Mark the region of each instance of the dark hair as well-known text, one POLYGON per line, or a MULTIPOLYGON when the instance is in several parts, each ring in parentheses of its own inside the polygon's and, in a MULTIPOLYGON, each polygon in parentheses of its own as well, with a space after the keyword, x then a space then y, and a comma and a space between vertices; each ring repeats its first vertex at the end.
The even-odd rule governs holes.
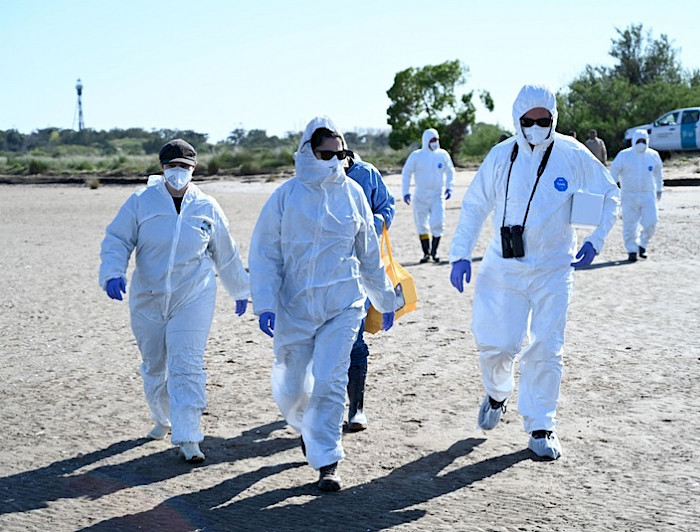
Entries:
POLYGON ((324 139, 329 138, 337 138, 342 140, 342 138, 339 134, 332 131, 326 128, 321 127, 315 130, 313 133, 309 142, 312 150, 314 150, 321 145, 324 139))

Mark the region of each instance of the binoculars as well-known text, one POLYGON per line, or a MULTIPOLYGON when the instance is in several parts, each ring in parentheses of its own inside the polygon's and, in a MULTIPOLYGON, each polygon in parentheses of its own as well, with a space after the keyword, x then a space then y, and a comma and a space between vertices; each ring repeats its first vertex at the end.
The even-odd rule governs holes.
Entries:
POLYGON ((524 257, 523 226, 519 225, 513 226, 503 226, 500 228, 501 234, 502 254, 503 258, 519 258, 524 257))

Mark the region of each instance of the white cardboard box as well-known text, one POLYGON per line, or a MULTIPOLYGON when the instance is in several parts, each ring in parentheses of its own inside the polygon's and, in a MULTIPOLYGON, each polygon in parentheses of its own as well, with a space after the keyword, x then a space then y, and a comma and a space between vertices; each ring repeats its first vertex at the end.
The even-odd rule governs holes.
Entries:
POLYGON ((599 225, 602 215, 604 199, 604 195, 582 192, 578 192, 573 195, 571 215, 570 221, 571 225, 581 227, 594 227, 599 225))

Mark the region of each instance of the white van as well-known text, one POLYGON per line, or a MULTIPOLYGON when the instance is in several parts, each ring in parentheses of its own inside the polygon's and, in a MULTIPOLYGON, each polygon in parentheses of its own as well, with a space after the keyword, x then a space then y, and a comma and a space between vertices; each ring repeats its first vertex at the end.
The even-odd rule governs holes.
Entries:
POLYGON ((691 107, 671 111, 663 115, 650 124, 646 124, 627 129, 625 133, 626 142, 630 143, 635 130, 644 129, 648 131, 650 139, 648 146, 656 150, 665 152, 689 150, 700 150, 700 107, 691 107))

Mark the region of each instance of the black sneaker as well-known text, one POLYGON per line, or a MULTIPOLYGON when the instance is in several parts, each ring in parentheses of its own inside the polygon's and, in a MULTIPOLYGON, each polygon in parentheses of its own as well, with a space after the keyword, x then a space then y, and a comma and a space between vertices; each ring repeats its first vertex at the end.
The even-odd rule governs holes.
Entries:
POLYGON ((646 252, 646 248, 639 246, 639 257, 645 259, 647 258, 646 252))
POLYGON ((439 263, 440 261, 440 257, 436 255, 434 255, 433 254, 432 259, 435 263, 439 263))
POLYGON ((628 253, 628 262, 636 262, 637 260, 637 253, 631 252, 633 253, 628 253))
POLYGON ((431 256, 429 254, 425 254, 421 260, 420 258, 420 262, 421 264, 426 263, 431 259, 431 256))
POLYGON ((341 490, 341 479, 337 472, 338 463, 336 461, 335 463, 321 467, 319 471, 319 477, 318 486, 321 491, 326 492, 333 492, 341 490))

